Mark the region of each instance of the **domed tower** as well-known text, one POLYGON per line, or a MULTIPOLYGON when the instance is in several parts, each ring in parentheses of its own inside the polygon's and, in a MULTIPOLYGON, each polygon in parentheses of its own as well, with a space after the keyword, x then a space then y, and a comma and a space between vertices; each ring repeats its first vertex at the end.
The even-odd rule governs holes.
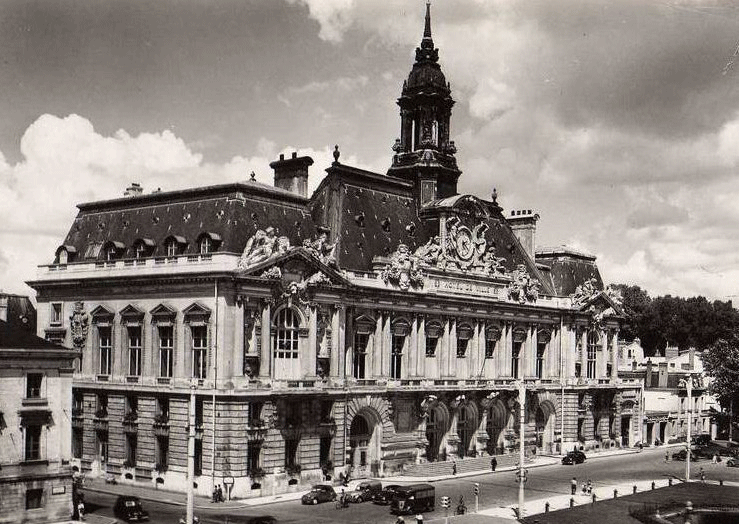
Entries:
POLYGON ((401 138, 397 139, 393 147, 395 154, 387 174, 414 182, 419 203, 423 205, 431 201, 457 194, 457 181, 460 175, 455 156, 456 148, 450 137, 450 126, 451 110, 454 104, 449 86, 438 62, 439 56, 432 39, 431 28, 430 3, 427 1, 424 34, 420 46, 416 50, 416 58, 408 78, 404 83, 401 96, 397 101, 400 108, 401 122, 401 138))

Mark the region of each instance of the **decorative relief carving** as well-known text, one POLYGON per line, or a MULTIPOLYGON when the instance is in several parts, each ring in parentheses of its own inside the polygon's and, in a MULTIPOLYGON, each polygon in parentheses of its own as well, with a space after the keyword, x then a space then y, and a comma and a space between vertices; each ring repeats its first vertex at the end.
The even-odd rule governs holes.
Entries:
POLYGON ((335 255, 336 243, 328 243, 328 230, 324 228, 319 228, 319 235, 314 240, 305 239, 303 242, 303 247, 316 257, 323 263, 329 266, 336 268, 337 264, 335 255))
POLYGON ((599 292, 596 286, 597 282, 595 278, 591 278, 576 287, 575 292, 571 295, 572 299, 572 303, 574 307, 579 307, 599 292))
POLYGON ((403 290, 407 290, 412 287, 415 288, 422 288, 424 284, 424 276, 422 271, 419 267, 419 261, 418 257, 410 253, 409 248, 404 244, 399 244, 397 250, 390 256, 390 261, 381 272, 380 276, 385 283, 396 285, 403 290))
POLYGON ((513 278, 512 282, 508 286, 508 298, 523 304, 527 302, 536 302, 539 294, 539 282, 531 277, 523 264, 519 264, 512 274, 513 278))
POLYGON ((439 236, 434 236, 424 245, 419 247, 414 254, 419 260, 422 266, 434 267, 444 270, 448 269, 467 271, 488 275, 505 274, 504 258, 496 257, 496 251, 494 246, 488 244, 485 234, 488 229, 488 224, 482 221, 471 230, 462 224, 458 217, 452 217, 446 221, 446 234, 443 246, 439 236))
POLYGON ((287 252, 291 248, 289 239, 285 236, 277 236, 275 228, 270 226, 263 230, 257 230, 255 234, 249 238, 237 266, 237 270, 242 271, 252 266, 287 252))
POLYGON ((311 304, 308 295, 308 289, 325 284, 330 283, 330 279, 322 272, 316 272, 308 277, 303 279, 299 282, 292 281, 282 283, 282 289, 281 298, 287 301, 291 306, 295 299, 302 307, 307 307, 311 304))
POLYGON ((84 309, 84 303, 80 301, 74 303, 75 304, 73 312, 70 318, 70 330, 71 332, 73 345, 77 348, 82 348, 85 346, 87 337, 89 330, 89 314, 84 309))

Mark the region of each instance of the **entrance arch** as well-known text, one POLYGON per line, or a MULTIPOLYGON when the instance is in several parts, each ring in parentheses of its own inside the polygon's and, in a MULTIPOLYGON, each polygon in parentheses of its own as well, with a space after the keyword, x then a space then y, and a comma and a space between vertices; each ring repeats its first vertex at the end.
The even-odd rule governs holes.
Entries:
POLYGON ((348 462, 352 467, 352 478, 364 478, 373 474, 372 468, 379 468, 381 436, 382 431, 379 416, 368 408, 364 408, 356 413, 350 425, 349 440, 348 462))
POLYGON ((496 399, 489 407, 487 417, 486 431, 488 435, 487 448, 487 452, 492 455, 499 454, 503 454, 504 450, 504 444, 505 430, 509 422, 510 415, 504 404, 500 399, 496 399))
POLYGON ((428 408, 426 423, 426 438, 428 442, 426 448, 426 458, 430 463, 439 460, 446 460, 445 445, 446 436, 449 428, 449 418, 448 413, 443 405, 438 403, 428 408))
POLYGON ((474 456, 475 452, 474 448, 470 449, 473 436, 477 428, 477 411, 474 406, 468 403, 459 404, 457 411, 457 433, 459 440, 457 454, 460 458, 470 455, 474 456))
POLYGON ((537 449, 546 453, 550 453, 554 452, 554 445, 555 437, 554 437, 556 422, 556 411, 554 405, 547 400, 540 403, 535 414, 535 423, 536 445, 537 449))

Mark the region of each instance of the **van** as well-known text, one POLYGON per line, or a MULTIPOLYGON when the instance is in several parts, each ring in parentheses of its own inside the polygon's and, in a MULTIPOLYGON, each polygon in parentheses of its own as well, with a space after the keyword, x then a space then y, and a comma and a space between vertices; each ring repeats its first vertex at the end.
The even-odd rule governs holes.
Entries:
POLYGON ((433 511, 435 504, 435 487, 429 484, 413 484, 415 485, 400 486, 397 490, 391 504, 391 513, 396 514, 400 514, 404 513, 409 514, 417 513, 425 511, 433 511))
POLYGON ((355 490, 348 495, 350 502, 357 503, 374 500, 382 491, 383 487, 381 482, 376 480, 372 480, 368 481, 362 481, 357 485, 355 490))

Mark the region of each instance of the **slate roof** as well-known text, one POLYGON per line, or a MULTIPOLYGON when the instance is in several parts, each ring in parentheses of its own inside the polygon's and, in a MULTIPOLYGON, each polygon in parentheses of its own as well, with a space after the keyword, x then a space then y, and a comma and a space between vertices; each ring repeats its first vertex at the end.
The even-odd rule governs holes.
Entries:
POLYGON ((29 332, 25 329, 0 320, 0 349, 35 349, 66 350, 69 349, 59 345, 48 341, 29 332))
POLYGON ((4 293, 0 293, 0 300, 6 299, 7 303, 6 320, 9 324, 15 325, 31 333, 36 333, 37 317, 37 313, 33 304, 28 296, 4 293))
POLYGON ((536 249, 536 263, 544 264, 550 268, 551 281, 556 294, 560 296, 568 296, 574 293, 578 285, 590 279, 595 279, 595 286, 599 291, 604 289, 603 282, 596 264, 596 256, 572 249, 565 246, 536 249))
POLYGON ((258 229, 264 229, 269 226, 276 228, 278 235, 289 236, 292 245, 301 245, 304 238, 313 238, 316 232, 307 208, 307 199, 284 190, 256 182, 247 182, 136 196, 79 205, 79 213, 64 241, 64 246, 72 246, 77 252, 77 260, 103 257, 102 249, 92 258, 90 246, 103 245, 107 242, 120 242, 125 248, 121 258, 133 258, 136 240, 149 238, 155 244, 151 256, 165 256, 165 241, 169 236, 182 237, 186 243, 182 254, 198 253, 198 240, 204 233, 212 233, 221 238, 215 251, 241 253, 248 239, 258 229))

